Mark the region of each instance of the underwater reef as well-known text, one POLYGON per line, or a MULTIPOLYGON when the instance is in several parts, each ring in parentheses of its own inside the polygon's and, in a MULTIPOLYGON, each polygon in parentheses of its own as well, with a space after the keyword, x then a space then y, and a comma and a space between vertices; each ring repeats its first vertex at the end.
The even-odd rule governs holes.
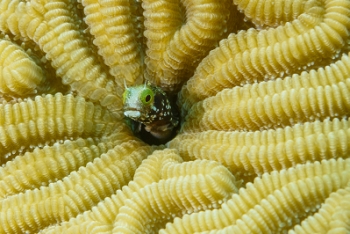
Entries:
POLYGON ((342 0, 125 0, 0 0, 0 165, 0 233, 259 233, 350 233, 350 0, 342 0), (176 99, 181 121, 175 137, 164 145, 149 145, 131 129, 123 114, 123 94, 126 88, 147 82, 160 88, 176 99))

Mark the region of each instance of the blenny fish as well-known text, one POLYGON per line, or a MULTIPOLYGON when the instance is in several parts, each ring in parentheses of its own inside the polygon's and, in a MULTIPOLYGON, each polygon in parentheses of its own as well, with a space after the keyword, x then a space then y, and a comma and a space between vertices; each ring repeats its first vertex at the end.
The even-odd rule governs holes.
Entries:
MULTIPOLYGON (((131 87, 126 87, 125 91, 123 94, 124 116, 144 125, 144 129, 161 142, 170 138, 175 129, 179 123, 179 118, 176 109, 166 93, 160 88, 149 84, 140 85, 131 87)), ((141 124, 139 128, 133 131, 140 132, 141 130, 141 124)))

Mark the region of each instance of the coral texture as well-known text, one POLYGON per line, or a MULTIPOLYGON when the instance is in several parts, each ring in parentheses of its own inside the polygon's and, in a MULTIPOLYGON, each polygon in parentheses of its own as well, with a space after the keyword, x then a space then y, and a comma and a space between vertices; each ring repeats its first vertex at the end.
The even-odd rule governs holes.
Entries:
POLYGON ((0 0, 0 164, 0 233, 238 233, 343 233, 350 232, 350 29, 350 0, 299 0, 295 1, 233 0, 78 0, 0 0), (175 137, 165 145, 157 146, 147 144, 133 134, 123 117, 122 95, 126 87, 140 84, 147 80, 173 95, 178 91, 177 101, 181 114, 181 125, 175 137))
POLYGON ((4 40, 0 40, 0 51, 1 55, 0 64, 1 69, 0 74, 0 91, 3 93, 15 94, 20 95, 25 95, 29 93, 34 93, 38 85, 45 79, 43 75, 43 71, 27 53, 20 47, 10 41, 4 40))

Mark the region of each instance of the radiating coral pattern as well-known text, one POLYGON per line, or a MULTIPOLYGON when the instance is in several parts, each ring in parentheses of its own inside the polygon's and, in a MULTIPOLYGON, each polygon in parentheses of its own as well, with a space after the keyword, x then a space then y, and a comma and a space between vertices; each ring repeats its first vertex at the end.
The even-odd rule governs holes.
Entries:
POLYGON ((0 165, 0 233, 234 233, 350 233, 350 0, 221 0, 0 0, 0 165), (122 95, 126 87, 147 82, 160 87, 171 96, 177 96, 177 104, 181 114, 181 126, 173 139, 164 145, 148 145, 133 133, 123 116, 122 95))

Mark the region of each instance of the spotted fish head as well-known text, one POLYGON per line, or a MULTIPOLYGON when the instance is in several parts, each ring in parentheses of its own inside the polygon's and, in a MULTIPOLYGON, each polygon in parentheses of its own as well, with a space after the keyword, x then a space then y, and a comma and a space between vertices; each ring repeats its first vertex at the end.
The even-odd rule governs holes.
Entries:
POLYGON ((123 94, 124 114, 125 116, 134 120, 142 123, 147 124, 151 123, 156 120, 163 117, 161 116, 171 115, 171 106, 164 91, 163 92, 160 88, 149 85, 140 85, 127 88, 123 94))

